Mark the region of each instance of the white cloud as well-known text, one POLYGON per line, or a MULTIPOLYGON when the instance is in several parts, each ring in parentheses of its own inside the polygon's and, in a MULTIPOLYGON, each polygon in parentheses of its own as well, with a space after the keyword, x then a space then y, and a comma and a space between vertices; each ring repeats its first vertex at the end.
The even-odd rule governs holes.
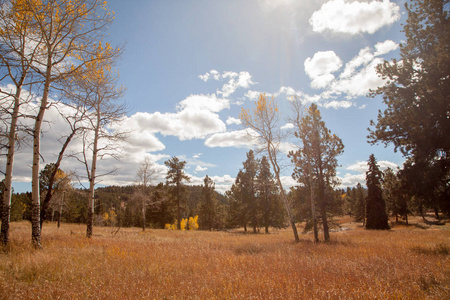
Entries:
POLYGON ((209 71, 202 75, 197 76, 202 80, 206 82, 212 77, 214 80, 218 81, 220 78, 219 72, 213 69, 209 71))
POLYGON ((340 78, 336 81, 331 84, 331 92, 336 94, 340 94, 342 93, 346 94, 349 99, 353 98, 357 96, 363 96, 367 94, 370 89, 375 89, 379 86, 384 85, 384 80, 380 77, 378 75, 376 71, 376 66, 384 61, 380 58, 375 58, 367 65, 356 72, 353 76, 345 78, 340 78))
POLYGON ((353 106, 353 103, 349 101, 338 101, 334 100, 329 102, 328 102, 324 104, 323 103, 323 107, 327 108, 331 108, 338 109, 343 108, 345 109, 350 107, 353 106))
POLYGON ((358 55, 353 58, 345 65, 344 71, 340 74, 339 78, 349 78, 354 75, 358 68, 362 66, 366 65, 374 59, 374 54, 372 54, 369 47, 365 47, 359 51, 358 55))
POLYGON ((344 177, 337 176, 339 181, 340 181, 340 188, 353 187, 357 185, 359 182, 361 185, 365 185, 365 174, 354 174, 346 173, 344 176, 344 177))
POLYGON ((386 41, 378 43, 375 46, 376 51, 374 55, 377 56, 383 55, 395 50, 398 48, 398 44, 391 40, 386 40, 386 41))
POLYGON ((228 125, 234 124, 239 125, 241 124, 241 120, 237 118, 232 117, 228 117, 226 123, 228 125))
POLYGON ((308 57, 304 62, 304 66, 306 74, 312 79, 319 77, 319 76, 328 75, 340 69, 342 65, 342 60, 338 57, 334 51, 320 51, 316 53, 312 58, 308 57))
POLYGON ((181 140, 186 140, 204 138, 206 135, 225 131, 226 127, 223 121, 221 121, 218 114, 205 109, 196 109, 192 107, 185 107, 184 109, 176 113, 163 113, 157 112, 153 113, 139 112, 129 117, 136 126, 152 133, 160 133, 165 136, 170 135, 178 137, 181 140))
MULTIPOLYGON (((364 173, 368 171, 368 165, 366 161, 359 161, 351 165, 346 168, 348 170, 357 172, 364 173)), ((396 171, 399 166, 395 163, 388 161, 378 161, 377 163, 381 171, 382 170, 383 171, 389 168, 390 168, 396 171)))
POLYGON ((193 154, 193 158, 197 158, 196 159, 200 157, 202 154, 203 153, 198 153, 194 155, 193 154))
POLYGON ((383 63, 384 59, 380 56, 396 49, 399 46, 391 40, 378 43, 372 48, 366 47, 360 50, 358 54, 345 64, 343 71, 339 74, 333 75, 332 72, 336 72, 342 65, 340 59, 333 51, 321 52, 317 52, 313 57, 305 60, 305 71, 311 79, 311 87, 324 90, 320 93, 313 96, 302 94, 301 97, 306 104, 308 99, 323 107, 330 108, 348 108, 355 105, 351 100, 360 96, 364 96, 371 90, 383 85, 386 82, 380 77, 376 71, 376 66, 383 63))
POLYGON ((298 146, 292 143, 287 142, 283 142, 279 144, 279 149, 282 153, 287 154, 291 151, 296 151, 298 150, 298 146))
POLYGON ((177 107, 180 110, 190 109, 193 110, 208 110, 212 112, 219 112, 225 109, 231 107, 228 99, 219 98, 215 95, 205 95, 199 94, 201 95, 191 95, 186 98, 179 103, 177 107))
POLYGON ((249 98, 251 100, 255 100, 259 98, 260 92, 256 91, 255 91, 250 90, 245 93, 245 97, 249 98))
POLYGON ((232 94, 238 89, 236 88, 241 88, 248 89, 250 86, 255 84, 252 80, 252 76, 247 72, 243 71, 238 74, 234 72, 224 72, 222 76, 222 78, 226 79, 229 78, 229 79, 228 83, 224 84, 220 91, 217 91, 217 94, 221 94, 224 97, 228 97, 232 94))
POLYGON ((389 25, 400 19, 399 6, 387 0, 363 2, 356 1, 332 0, 323 4, 319 10, 314 12, 309 21, 313 31, 318 32, 330 31, 340 33, 354 34, 367 33, 372 34, 384 26, 389 25))
POLYGON ((195 169, 195 172, 202 172, 207 170, 209 168, 205 167, 201 167, 200 165, 197 165, 195 169))
MULTIPOLYGON (((359 183, 364 186, 366 178, 366 173, 368 170, 368 166, 366 161, 359 161, 347 167, 346 170, 351 171, 357 174, 347 173, 342 177, 341 176, 337 176, 341 183, 339 187, 343 188, 356 186, 359 183)), ((399 166, 392 162, 386 160, 377 162, 380 170, 383 171, 389 168, 393 169, 395 172, 399 166)))
POLYGON ((251 85, 257 84, 252 80, 252 77, 249 72, 244 71, 238 72, 240 73, 230 71, 226 71, 222 73, 222 74, 215 70, 212 70, 202 75, 199 75, 199 78, 205 82, 212 78, 217 81, 226 80, 228 82, 224 84, 221 89, 217 91, 217 94, 225 98, 229 97, 232 94, 239 88, 249 89, 251 85))
POLYGON ((287 123, 280 128, 280 129, 284 130, 285 129, 290 129, 294 128, 294 124, 292 123, 287 123))
POLYGON ((255 139, 252 139, 252 136, 255 136, 256 132, 246 129, 242 129, 244 130, 240 130, 234 131, 214 134, 205 140, 205 145, 209 147, 228 147, 247 148, 251 148, 255 143, 255 139))

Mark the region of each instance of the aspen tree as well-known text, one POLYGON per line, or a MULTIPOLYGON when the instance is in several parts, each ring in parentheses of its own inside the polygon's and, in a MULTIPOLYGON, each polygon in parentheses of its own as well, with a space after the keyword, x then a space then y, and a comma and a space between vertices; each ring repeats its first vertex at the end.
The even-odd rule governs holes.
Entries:
POLYGON ((101 30, 114 19, 106 7, 107 1, 91 0, 23 0, 14 2, 20 4, 21 10, 29 16, 32 33, 28 37, 33 40, 36 51, 34 61, 31 65, 35 73, 40 77, 39 81, 42 82, 42 94, 39 100, 37 113, 34 118, 34 126, 32 131, 33 139, 32 180, 32 243, 34 248, 41 248, 40 215, 39 175, 40 159, 40 142, 41 130, 45 112, 49 106, 50 89, 57 87, 59 82, 67 79, 87 62, 87 55, 92 47, 93 42, 101 40, 104 34, 101 30))
POLYGON ((126 136, 126 132, 118 132, 106 129, 106 126, 119 121, 123 118, 125 111, 124 105, 117 102, 122 98, 126 88, 117 86, 118 73, 113 70, 112 66, 115 60, 121 52, 119 48, 113 48, 110 44, 99 42, 96 46, 95 51, 83 67, 78 70, 73 78, 73 90, 69 93, 72 101, 77 102, 84 106, 87 112, 86 113, 87 124, 83 130, 83 149, 81 154, 82 158, 76 157, 84 164, 89 184, 89 199, 86 236, 90 238, 93 233, 94 211, 94 197, 96 181, 97 177, 113 173, 116 170, 112 170, 106 174, 97 175, 97 168, 98 160, 108 156, 118 158, 117 153, 117 147, 112 143, 124 140, 126 136), (101 139, 105 142, 102 144, 98 143, 101 139))
POLYGON ((1 81, 5 80, 13 84, 14 90, 7 87, 0 90, 0 94, 2 94, 1 105, 2 120, 5 124, 7 129, 6 135, 7 141, 5 146, 7 150, 4 186, 3 201, 1 236, 1 244, 7 245, 9 241, 9 229, 14 158, 16 146, 18 139, 18 121, 21 116, 20 111, 20 107, 26 102, 22 97, 22 92, 24 88, 31 88, 33 83, 32 78, 32 65, 36 59, 37 51, 43 39, 31 39, 35 35, 32 20, 32 15, 26 8, 23 1, 0 1, 0 61, 2 65, 1 74, 1 81))

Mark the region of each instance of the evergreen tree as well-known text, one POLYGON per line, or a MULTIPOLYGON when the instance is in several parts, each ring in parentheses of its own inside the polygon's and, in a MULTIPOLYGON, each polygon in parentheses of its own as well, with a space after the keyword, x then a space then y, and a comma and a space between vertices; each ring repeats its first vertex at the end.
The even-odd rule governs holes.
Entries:
POLYGON ((282 216, 283 216, 282 211, 280 211, 281 206, 280 205, 277 193, 277 188, 275 183, 271 172, 269 163, 266 156, 263 156, 260 162, 259 167, 259 171, 257 177, 257 194, 259 205, 258 205, 261 211, 259 215, 261 215, 261 222, 265 229, 265 233, 269 233, 269 226, 278 227, 283 223, 282 216))
POLYGON ((247 231, 247 212, 245 209, 242 193, 243 188, 242 181, 243 176, 243 171, 240 169, 236 177, 235 182, 232 186, 229 191, 226 192, 226 196, 228 200, 229 205, 227 211, 227 226, 231 227, 235 227, 240 226, 244 227, 244 230, 247 231))
POLYGON ((400 45, 401 61, 385 62, 377 68, 378 73, 386 80, 386 84, 378 88, 372 95, 382 95, 387 108, 379 113, 377 123, 371 122, 375 127, 370 133, 369 138, 372 143, 381 142, 387 145, 391 143, 395 146, 395 150, 400 150, 407 160, 404 166, 404 170, 408 192, 413 194, 421 203, 436 210, 440 209, 450 213, 450 140, 448 136, 450 129, 450 25, 448 0, 412 0, 406 7, 408 18, 403 30, 407 40, 400 45))
POLYGON ((295 165, 293 176, 299 183, 309 187, 311 195, 311 208, 314 227, 314 239, 318 242, 317 229, 315 222, 315 203, 318 203, 321 216, 324 233, 324 240, 329 242, 329 231, 327 215, 333 195, 333 187, 337 184, 336 169, 338 165, 336 157, 342 154, 344 146, 341 139, 327 128, 316 105, 312 104, 308 110, 307 115, 301 118, 299 110, 297 108, 297 116, 293 121, 296 125, 296 130, 295 135, 300 141, 302 145, 298 151, 290 151, 289 156, 295 165))
POLYGON ((388 221, 388 217, 386 213, 386 207, 385 202, 383 198, 381 185, 382 179, 382 174, 378 167, 377 162, 374 155, 371 153, 368 163, 369 169, 366 173, 366 183, 368 191, 366 209, 366 215, 367 219, 366 224, 366 229, 389 229, 388 221))
POLYGON ((355 214, 355 221, 359 222, 363 222, 363 224, 365 224, 366 214, 366 202, 364 193, 364 189, 360 183, 359 182, 355 188, 354 187, 354 192, 356 201, 355 214))
POLYGON ((168 170, 166 178, 168 185, 172 185, 172 193, 174 197, 177 207, 177 226, 180 231, 181 222, 183 215, 183 211, 186 218, 186 197, 183 197, 186 191, 184 186, 183 181, 189 182, 190 179, 183 170, 186 164, 186 161, 181 161, 175 156, 165 162, 166 167, 167 165, 168 170))
POLYGON ((214 228, 216 224, 215 219, 216 221, 216 213, 217 205, 214 193, 215 185, 212 179, 207 175, 206 175, 204 180, 204 184, 202 188, 202 194, 199 211, 199 225, 200 229, 206 230, 210 230, 214 228))
POLYGON ((258 232, 257 231, 257 227, 259 226, 260 212, 261 211, 257 200, 256 193, 256 178, 258 170, 258 163, 255 158, 254 153, 251 149, 247 154, 247 160, 243 164, 243 179, 242 183, 243 185, 242 194, 245 208, 247 216, 254 233, 258 232))

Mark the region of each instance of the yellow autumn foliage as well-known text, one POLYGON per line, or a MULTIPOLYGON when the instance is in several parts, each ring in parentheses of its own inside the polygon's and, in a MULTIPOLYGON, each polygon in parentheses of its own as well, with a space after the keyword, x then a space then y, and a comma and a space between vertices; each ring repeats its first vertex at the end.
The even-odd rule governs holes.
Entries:
MULTIPOLYGON (((198 215, 194 216, 196 217, 189 217, 189 219, 182 219, 180 223, 180 227, 182 231, 189 230, 196 230, 199 228, 198 221, 198 215)), ((170 223, 165 224, 165 229, 170 230, 177 230, 177 221, 175 220, 174 224, 168 224, 170 223)))

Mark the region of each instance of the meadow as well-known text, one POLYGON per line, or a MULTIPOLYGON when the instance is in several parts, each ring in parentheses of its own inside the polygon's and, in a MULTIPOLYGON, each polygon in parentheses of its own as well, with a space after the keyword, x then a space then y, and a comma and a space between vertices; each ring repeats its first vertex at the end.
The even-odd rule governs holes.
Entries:
POLYGON ((302 234, 300 243, 294 244, 291 230, 276 230, 269 234, 244 234, 240 231, 224 232, 153 230, 142 231, 137 228, 121 228, 115 235, 110 227, 94 227, 94 238, 85 239, 85 225, 64 224, 58 229, 54 223, 45 223, 42 235, 43 250, 32 251, 30 243, 31 227, 28 222, 11 223, 11 241, 9 249, 0 250, 0 299, 250 299, 450 299, 450 226, 398 226, 389 231, 367 231, 356 225, 349 230, 331 233, 331 243, 313 244, 311 234, 302 234))

